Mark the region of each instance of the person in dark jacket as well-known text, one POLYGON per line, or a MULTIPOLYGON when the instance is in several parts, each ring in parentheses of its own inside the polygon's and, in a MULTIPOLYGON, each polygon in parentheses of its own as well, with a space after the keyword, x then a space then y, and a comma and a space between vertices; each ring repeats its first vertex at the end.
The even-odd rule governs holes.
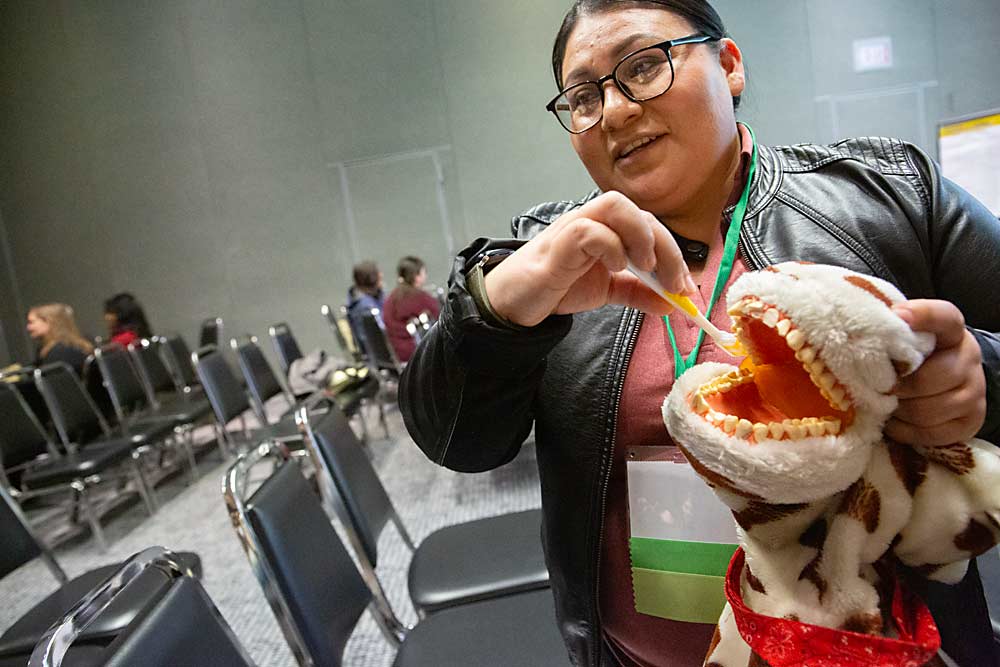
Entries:
POLYGON ((427 277, 425 263, 415 256, 406 256, 400 260, 397 268, 399 284, 388 296, 384 304, 383 317, 387 335, 399 362, 404 363, 410 359, 415 348, 415 341, 406 328, 407 323, 413 318, 425 313, 432 322, 437 320, 441 306, 436 298, 422 289, 427 277))
POLYGON ((75 322, 72 307, 61 303, 50 303, 35 306, 30 309, 27 316, 26 328, 29 335, 38 345, 36 365, 63 362, 67 364, 81 377, 86 358, 93 350, 93 345, 81 335, 75 322))
MULTIPOLYGON (((943 445, 974 436, 998 443, 1000 421, 1000 304, 993 286, 1000 277, 1000 227, 986 207, 941 175, 938 165, 915 146, 893 139, 852 139, 833 145, 765 146, 734 115, 746 82, 742 55, 713 8, 702 0, 577 0, 563 22, 553 48, 553 70, 560 93, 548 104, 598 188, 581 200, 543 203, 514 218, 509 239, 479 239, 459 254, 452 267, 449 297, 437 325, 420 344, 401 377, 400 405, 408 431, 431 460, 455 470, 477 472, 510 462, 534 427, 544 520, 542 534, 559 623, 573 663, 582 667, 701 665, 711 640, 712 625, 674 621, 638 613, 632 604, 625 452, 633 446, 671 445, 659 409, 676 376, 688 364, 731 358, 680 316, 625 270, 627 262, 656 273, 668 290, 687 294, 715 325, 728 330, 731 324, 717 297, 742 273, 792 259, 838 265, 894 282, 909 300, 896 311, 912 328, 936 335, 936 350, 898 387, 899 405, 886 428, 887 435, 904 444, 943 445)), ((964 667, 996 665, 990 623, 977 570, 973 566, 961 584, 945 587, 908 572, 907 584, 925 599, 938 623, 947 655, 964 667)))
POLYGON ((352 274, 354 284, 348 289, 347 308, 348 320, 355 340, 361 350, 367 352, 361 319, 364 313, 368 313, 373 309, 382 310, 384 302, 384 294, 382 286, 383 276, 374 261, 363 261, 354 266, 352 274))

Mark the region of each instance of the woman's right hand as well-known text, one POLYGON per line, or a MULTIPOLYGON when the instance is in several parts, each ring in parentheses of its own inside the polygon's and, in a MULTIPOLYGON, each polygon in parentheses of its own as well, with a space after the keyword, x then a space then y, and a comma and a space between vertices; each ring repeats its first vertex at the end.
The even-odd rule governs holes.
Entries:
POLYGON ((485 279, 486 292, 493 309, 501 316, 520 326, 534 326, 553 314, 569 314, 593 309, 611 303, 624 304, 654 315, 668 314, 672 308, 625 269, 628 260, 640 269, 655 272, 665 288, 677 293, 693 293, 696 289, 678 246, 669 232, 652 214, 642 210, 619 192, 608 192, 565 214, 489 272, 485 279))

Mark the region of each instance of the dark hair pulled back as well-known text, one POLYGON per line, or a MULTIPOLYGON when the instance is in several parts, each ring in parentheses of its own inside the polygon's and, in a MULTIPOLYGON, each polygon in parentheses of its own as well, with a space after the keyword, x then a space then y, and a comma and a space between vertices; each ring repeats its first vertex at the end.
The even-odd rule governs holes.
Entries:
MULTIPOLYGON (((711 4, 704 0, 576 0, 564 18, 554 42, 552 54, 552 66, 557 88, 562 89, 562 68, 568 39, 580 18, 585 15, 600 14, 628 8, 644 8, 666 10, 689 22, 696 31, 706 34, 715 39, 728 38, 728 33, 720 16, 711 4)), ((733 99, 734 110, 739 107, 740 97, 736 95, 733 99)))
POLYGON ((153 335, 140 302, 131 293, 121 292, 104 301, 104 312, 114 315, 117 321, 116 331, 130 330, 141 338, 148 338, 153 335))

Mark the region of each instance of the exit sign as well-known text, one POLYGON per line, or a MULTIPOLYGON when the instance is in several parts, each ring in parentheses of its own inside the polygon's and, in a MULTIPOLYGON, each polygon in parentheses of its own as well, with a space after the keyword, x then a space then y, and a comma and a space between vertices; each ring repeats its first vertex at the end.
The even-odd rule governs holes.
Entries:
POLYGON ((853 41, 853 50, 854 72, 860 72, 887 69, 893 68, 892 42, 890 37, 886 36, 853 41))

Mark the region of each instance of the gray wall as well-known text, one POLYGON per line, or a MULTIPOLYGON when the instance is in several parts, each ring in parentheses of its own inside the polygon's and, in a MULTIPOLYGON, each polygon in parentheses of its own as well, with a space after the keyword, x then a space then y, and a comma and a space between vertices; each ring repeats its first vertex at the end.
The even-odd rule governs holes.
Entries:
MULTIPOLYGON (((13 305, 0 279, 1 323, 20 327, 26 305, 55 300, 73 303, 85 332, 102 333, 101 300, 116 291, 131 290, 145 302, 155 329, 181 331, 192 343, 200 319, 221 314, 229 331, 264 334, 269 323, 288 320, 306 348, 333 346, 318 313, 320 303, 342 303, 352 263, 365 257, 378 260, 391 287, 397 257, 412 252, 427 259, 432 281, 444 282, 451 253, 476 235, 505 235, 510 215, 540 200, 579 196, 590 186, 563 133, 542 108, 553 92, 548 66, 551 39, 568 2, 444 0, 250 0, 242 2, 66 1, 0 3, 0 205, 23 303, 13 305)), ((908 138, 936 154, 934 134, 938 120, 1000 106, 1000 78, 990 56, 1000 27, 1000 3, 992 0, 721 0, 716 3, 750 65, 750 86, 742 113, 765 143, 828 141, 857 134, 890 134, 908 138), (881 35, 892 36, 897 67, 885 72, 853 73, 851 41, 881 35)))

